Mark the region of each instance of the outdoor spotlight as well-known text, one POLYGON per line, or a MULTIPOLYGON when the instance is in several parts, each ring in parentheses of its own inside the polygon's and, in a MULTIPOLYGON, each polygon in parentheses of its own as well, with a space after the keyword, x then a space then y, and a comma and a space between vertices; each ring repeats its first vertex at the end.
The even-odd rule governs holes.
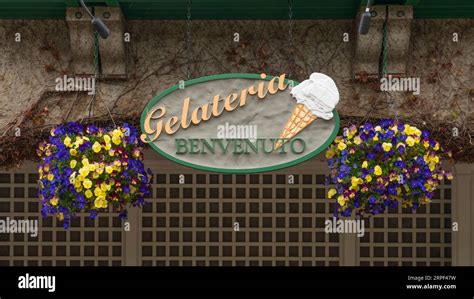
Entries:
POLYGON ((372 0, 367 0, 367 3, 365 11, 361 16, 359 25, 358 29, 358 33, 362 35, 366 35, 369 31, 371 16, 370 7, 372 0))
POLYGON ((80 0, 80 5, 84 8, 91 18, 91 23, 95 31, 97 31, 102 38, 105 39, 109 36, 110 32, 110 31, 103 21, 99 18, 94 16, 87 6, 85 5, 84 0, 80 0))

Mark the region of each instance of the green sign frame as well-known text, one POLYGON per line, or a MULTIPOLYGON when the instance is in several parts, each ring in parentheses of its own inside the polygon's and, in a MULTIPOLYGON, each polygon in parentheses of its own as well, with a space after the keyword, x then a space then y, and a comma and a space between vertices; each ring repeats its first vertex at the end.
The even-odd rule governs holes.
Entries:
MULTIPOLYGON (((232 174, 243 174, 258 173, 278 170, 297 165, 316 156, 326 149, 334 140, 338 133, 340 125, 340 117, 336 110, 333 110, 335 125, 334 129, 325 143, 300 158, 287 162, 270 166, 242 169, 218 168, 210 167, 184 161, 163 151, 153 142, 148 143, 154 151, 175 163, 196 169, 205 171, 232 174)), ((264 79, 260 78, 260 74, 244 73, 226 73, 201 77, 189 80, 184 82, 184 87, 188 86, 214 80, 231 79, 241 78, 244 79, 253 79, 270 81, 275 76, 268 76, 264 79)), ((180 89, 180 84, 176 84, 157 95, 147 104, 141 116, 140 123, 142 133, 145 133, 144 124, 148 111, 151 110, 156 103, 169 94, 179 89, 180 89)), ((293 82, 296 85, 300 83, 296 81, 289 79, 285 79, 285 83, 293 82)))

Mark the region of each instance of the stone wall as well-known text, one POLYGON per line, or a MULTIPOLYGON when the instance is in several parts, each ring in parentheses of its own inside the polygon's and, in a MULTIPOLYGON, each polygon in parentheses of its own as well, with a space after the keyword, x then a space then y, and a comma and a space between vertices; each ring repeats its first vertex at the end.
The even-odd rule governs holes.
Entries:
MULTIPOLYGON (((474 129, 473 87, 474 33, 473 20, 415 20, 412 24, 410 47, 407 63, 407 77, 421 77, 421 92, 418 96, 405 92, 384 93, 376 90, 373 83, 358 83, 353 80, 352 69, 355 46, 354 20, 294 20, 294 67, 290 70, 290 50, 288 46, 288 21, 192 21, 192 51, 186 51, 186 23, 182 21, 126 21, 126 31, 131 33, 131 42, 127 44, 130 62, 128 80, 101 80, 99 92, 92 112, 94 116, 107 116, 104 104, 108 106, 116 117, 138 117, 146 103, 161 91, 187 78, 188 58, 191 77, 230 72, 243 72, 275 74, 292 73, 294 79, 303 80, 315 71, 326 73, 334 78, 340 90, 341 100, 338 109, 342 116, 379 117, 394 116, 450 126, 474 129), (452 40, 454 31, 459 34, 459 43, 452 40), (345 31, 349 33, 349 42, 342 42, 345 31), (233 39, 236 32, 240 34, 240 41, 235 43, 233 39), (395 101, 390 105, 390 98, 395 101)), ((0 20, 0 136, 12 135, 15 127, 27 128, 47 126, 69 120, 80 120, 87 117, 90 98, 86 93, 64 92, 55 92, 55 79, 64 75, 74 76, 71 65, 71 48, 67 22, 62 20, 0 20), (21 42, 15 42, 16 32, 21 33, 21 42)))

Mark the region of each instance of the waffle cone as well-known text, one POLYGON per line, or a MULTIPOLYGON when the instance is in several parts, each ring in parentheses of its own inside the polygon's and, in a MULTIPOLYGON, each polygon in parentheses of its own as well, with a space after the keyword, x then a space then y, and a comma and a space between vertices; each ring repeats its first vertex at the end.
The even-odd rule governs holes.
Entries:
MULTIPOLYGON (((317 119, 317 116, 312 113, 304 104, 297 104, 287 122, 279 137, 280 138, 288 138, 285 140, 289 140, 295 136, 308 126, 315 120, 317 119)), ((275 150, 281 147, 285 141, 278 140, 274 148, 275 150)))

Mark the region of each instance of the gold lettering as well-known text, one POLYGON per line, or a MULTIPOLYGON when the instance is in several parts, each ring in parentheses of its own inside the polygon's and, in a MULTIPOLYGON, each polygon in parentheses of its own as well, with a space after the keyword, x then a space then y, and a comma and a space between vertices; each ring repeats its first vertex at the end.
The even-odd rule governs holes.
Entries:
POLYGON ((283 74, 279 76, 278 87, 278 88, 280 91, 284 91, 288 86, 288 84, 285 84, 285 78, 286 74, 283 74))
POLYGON ((212 109, 212 115, 216 117, 220 115, 224 110, 223 108, 220 112, 219 109, 219 103, 222 99, 221 100, 220 95, 215 95, 213 100, 212 109))
POLYGON ((277 87, 275 90, 275 80, 279 78, 277 77, 273 77, 269 82, 268 89, 268 93, 272 95, 278 92, 279 90, 277 87))
MULTIPOLYGON (((264 90, 265 81, 263 81, 259 83, 258 88, 258 98, 263 99, 266 95, 267 91, 264 90)), ((266 74, 264 73, 263 73, 259 76, 263 79, 262 80, 266 78, 266 74)))
POLYGON ((169 118, 165 125, 165 132, 170 135, 174 134, 179 128, 180 127, 172 128, 172 127, 176 125, 178 121, 178 117, 177 116, 173 116, 169 118))
MULTIPOLYGON (((237 93, 233 93, 227 96, 225 100, 218 95, 214 96, 212 103, 208 103, 194 109, 191 114, 191 119, 188 119, 190 106, 190 97, 186 97, 183 102, 181 115, 181 119, 177 116, 172 116, 165 122, 165 132, 170 135, 176 133, 180 127, 184 129, 188 128, 192 124, 197 125, 202 121, 206 121, 213 117, 218 117, 225 111, 231 112, 238 108, 246 105, 247 95, 257 95, 258 99, 263 99, 268 93, 272 95, 279 91, 283 91, 289 86, 285 82, 285 74, 282 74, 278 77, 273 77, 265 86, 267 74, 262 73, 260 77, 263 81, 245 88, 240 91, 240 99, 237 93), (220 101, 224 101, 222 109, 220 106, 220 101), (275 84, 278 78, 278 86, 276 89, 275 84), (212 111, 210 111, 209 105, 212 105, 212 111)), ((155 141, 160 135, 163 128, 163 120, 159 120, 166 114, 166 107, 157 107, 148 113, 144 123, 144 129, 145 133, 140 136, 141 140, 146 143, 155 141), (151 122, 157 120, 155 128, 152 128, 151 122), (153 135, 149 141, 146 140, 149 135, 153 135)))
MULTIPOLYGON (((162 120, 159 120, 156 124, 156 129, 151 128, 151 120, 154 119, 159 119, 164 116, 166 112, 166 108, 164 107, 157 107, 148 113, 144 123, 144 129, 146 133, 146 134, 150 135, 154 133, 156 134, 153 137, 150 141, 151 142, 155 141, 159 136, 161 133, 162 128, 163 124, 162 125, 162 120), (154 116, 154 115, 156 111, 161 111, 161 112, 158 116, 154 116)), ((144 134, 141 135, 141 140, 146 143, 148 143, 144 134)))
POLYGON ((226 99, 224 105, 224 109, 229 112, 234 110, 239 106, 232 107, 232 103, 234 103, 237 98, 237 94, 233 93, 234 94, 230 94, 226 99))
POLYGON ((247 92, 248 92, 246 88, 241 91, 240 100, 240 107, 244 106, 246 103, 247 92))
POLYGON ((183 105, 181 119, 181 127, 184 129, 188 128, 191 123, 192 122, 187 123, 188 113, 189 112, 190 98, 188 97, 187 96, 184 100, 183 105))
POLYGON ((264 91, 264 86, 265 82, 260 82, 258 86, 258 95, 257 93, 258 98, 263 99, 266 95, 266 93, 268 92, 264 91))
POLYGON ((211 115, 207 116, 209 104, 204 104, 204 105, 197 108, 192 112, 192 116, 191 120, 194 125, 198 124, 202 121, 206 121, 210 119, 211 115), (201 115, 200 119, 198 116, 198 112, 201 111, 201 115))
POLYGON ((256 89, 254 85, 250 86, 248 88, 248 94, 253 95, 257 94, 258 91, 254 89, 256 89))

